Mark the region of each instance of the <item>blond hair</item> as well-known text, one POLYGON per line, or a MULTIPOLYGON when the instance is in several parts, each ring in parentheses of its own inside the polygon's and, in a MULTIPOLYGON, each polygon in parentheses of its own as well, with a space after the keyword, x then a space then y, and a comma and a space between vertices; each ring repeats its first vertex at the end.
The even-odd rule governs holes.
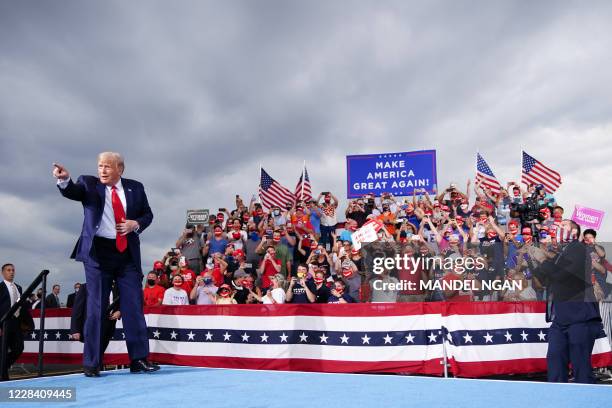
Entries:
POLYGON ((116 164, 121 171, 123 174, 123 172, 125 168, 123 156, 120 153, 107 151, 108 152, 103 152, 98 155, 98 163, 102 160, 109 160, 116 164))

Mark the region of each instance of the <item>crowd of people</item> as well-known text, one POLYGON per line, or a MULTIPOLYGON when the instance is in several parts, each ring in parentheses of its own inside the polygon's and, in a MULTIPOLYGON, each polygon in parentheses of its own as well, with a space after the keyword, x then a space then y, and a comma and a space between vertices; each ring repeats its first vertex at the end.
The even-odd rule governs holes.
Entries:
POLYGON ((186 225, 173 247, 158 260, 146 277, 144 296, 146 306, 199 304, 409 302, 424 301, 543 300, 547 288, 535 271, 544 260, 553 258, 564 242, 582 238, 588 249, 595 293, 599 301, 610 300, 612 285, 605 280, 612 269, 603 247, 596 243, 596 231, 587 229, 581 233, 579 225, 564 217, 564 209, 540 184, 522 188, 519 184, 511 182, 497 194, 481 184, 471 185, 469 179, 463 192, 455 183, 431 196, 424 190, 415 190, 412 197, 395 197, 389 192, 377 197, 371 194, 351 200, 341 209, 338 197, 327 191, 308 201, 289 202, 283 207, 265 208, 253 199, 248 206, 237 195, 234 209, 219 208, 217 214, 211 214, 207 225, 186 225), (374 246, 388 255, 399 252, 410 257, 480 258, 484 260, 484 268, 465 272, 437 267, 425 268, 423 263, 415 270, 410 267, 388 270, 381 274, 372 274, 367 249, 356 250, 351 235, 365 224, 376 223, 378 239, 374 246), (422 290, 419 284, 413 289, 377 290, 376 280, 388 283, 404 281, 420 282, 456 279, 495 279, 521 281, 520 290, 422 290))

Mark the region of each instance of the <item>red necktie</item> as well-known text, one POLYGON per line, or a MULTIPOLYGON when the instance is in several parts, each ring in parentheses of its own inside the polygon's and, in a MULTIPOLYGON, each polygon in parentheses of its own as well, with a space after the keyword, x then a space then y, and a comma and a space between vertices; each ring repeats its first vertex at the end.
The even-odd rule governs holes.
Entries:
MULTIPOLYGON (((125 212, 123 206, 116 190, 116 186, 112 186, 112 205, 114 213, 115 222, 118 224, 124 222, 125 218, 125 212)), ((116 246, 119 252, 124 252, 127 247, 127 237, 121 235, 117 231, 116 238, 116 246)))

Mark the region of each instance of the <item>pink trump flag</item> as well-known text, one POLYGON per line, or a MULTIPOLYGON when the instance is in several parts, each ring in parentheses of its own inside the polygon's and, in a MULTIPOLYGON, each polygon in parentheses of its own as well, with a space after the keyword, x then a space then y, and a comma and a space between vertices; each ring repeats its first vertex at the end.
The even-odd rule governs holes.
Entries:
POLYGON ((594 209, 578 205, 576 205, 571 219, 577 223, 588 228, 591 228, 597 231, 601 226, 605 213, 604 211, 594 209))

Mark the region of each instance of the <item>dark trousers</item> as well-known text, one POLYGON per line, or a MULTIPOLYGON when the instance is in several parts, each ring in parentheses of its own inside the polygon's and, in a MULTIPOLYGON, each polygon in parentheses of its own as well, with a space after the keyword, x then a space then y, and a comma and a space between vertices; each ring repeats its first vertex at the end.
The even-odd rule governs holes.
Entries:
POLYGON ((321 231, 321 235, 319 243, 323 245, 326 249, 327 248, 327 244, 329 244, 330 250, 333 243, 332 233, 335 232, 335 227, 321 225, 320 227, 321 231))
POLYGON ((94 241, 92 261, 84 263, 88 293, 87 302, 87 314, 83 333, 85 341, 84 347, 83 366, 90 368, 95 368, 99 366, 102 360, 105 324, 102 322, 107 318, 106 313, 109 303, 109 296, 113 279, 118 286, 121 299, 120 306, 128 353, 131 360, 142 359, 147 357, 149 353, 148 336, 146 324, 143 313, 142 274, 132 261, 128 250, 120 254, 115 247, 115 240, 96 237, 94 241))
POLYGON ((13 365, 22 353, 24 349, 24 340, 22 332, 20 329, 17 319, 13 318, 8 322, 6 333, 2 333, 0 337, 0 345, 4 335, 7 336, 7 361, 5 367, 5 371, 1 374, 3 380, 9 380, 8 372, 9 368, 13 365))
POLYGON ((591 356, 595 340, 601 329, 601 321, 588 321, 565 325, 563 325, 553 322, 548 332, 548 350, 547 354, 548 376, 548 382, 568 382, 569 363, 571 363, 576 383, 595 383, 592 373, 591 356))

